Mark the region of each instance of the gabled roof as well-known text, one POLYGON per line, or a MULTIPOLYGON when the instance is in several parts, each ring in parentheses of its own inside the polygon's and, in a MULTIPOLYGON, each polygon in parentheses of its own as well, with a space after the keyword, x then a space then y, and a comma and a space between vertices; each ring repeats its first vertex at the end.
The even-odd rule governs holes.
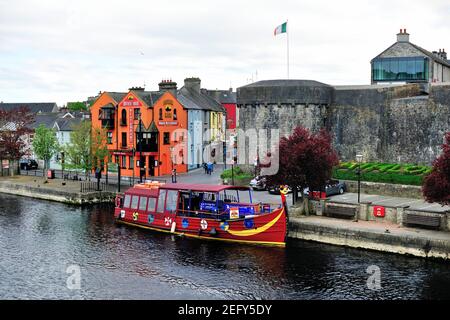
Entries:
POLYGON ((58 118, 60 119, 56 119, 55 124, 57 127, 59 131, 73 131, 73 127, 79 124, 79 123, 84 120, 81 118, 58 118))
POLYGON ((164 93, 165 92, 153 91, 146 91, 136 90, 132 90, 132 92, 148 105, 151 109, 156 102, 164 93))
POLYGON ((372 62, 381 56, 389 50, 393 48, 395 46, 401 43, 402 44, 407 44, 411 46, 420 52, 424 55, 435 61, 448 67, 450 67, 450 60, 445 60, 429 51, 421 47, 410 42, 396 42, 390 46, 379 54, 374 58, 370 61, 372 62))
POLYGON ((57 112, 58 110, 57 104, 53 102, 49 103, 0 103, 0 109, 5 110, 7 111, 16 109, 22 107, 28 107, 31 112, 36 114, 40 113, 44 113, 57 112))
POLYGON ((121 92, 104 92, 106 93, 117 103, 121 101, 127 93, 121 92))
POLYGON ((200 93, 184 86, 178 90, 177 94, 177 98, 180 103, 187 109, 196 109, 213 111, 220 112, 225 112, 224 107, 218 102, 206 94, 200 93))
POLYGON ((31 130, 32 129, 36 129, 39 125, 43 124, 45 127, 49 128, 53 128, 54 126, 55 121, 59 118, 60 114, 56 113, 43 113, 41 114, 36 114, 34 122, 30 125, 31 130))

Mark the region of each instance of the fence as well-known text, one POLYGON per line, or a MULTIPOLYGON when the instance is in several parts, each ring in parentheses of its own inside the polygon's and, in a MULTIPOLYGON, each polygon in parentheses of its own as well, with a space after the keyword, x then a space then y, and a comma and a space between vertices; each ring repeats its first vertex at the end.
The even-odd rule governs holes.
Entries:
POLYGON ((100 191, 107 192, 115 192, 116 190, 116 186, 112 185, 106 184, 106 182, 101 182, 99 183, 91 181, 82 181, 84 182, 80 182, 80 191, 81 193, 92 192, 96 192, 100 191))

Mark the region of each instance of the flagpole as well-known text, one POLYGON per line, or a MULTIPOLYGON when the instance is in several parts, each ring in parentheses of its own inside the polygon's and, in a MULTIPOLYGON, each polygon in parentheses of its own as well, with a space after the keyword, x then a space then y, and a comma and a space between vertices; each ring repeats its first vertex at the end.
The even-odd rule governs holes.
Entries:
POLYGON ((289 79, 289 35, 288 18, 286 21, 286 26, 287 42, 287 79, 289 79))

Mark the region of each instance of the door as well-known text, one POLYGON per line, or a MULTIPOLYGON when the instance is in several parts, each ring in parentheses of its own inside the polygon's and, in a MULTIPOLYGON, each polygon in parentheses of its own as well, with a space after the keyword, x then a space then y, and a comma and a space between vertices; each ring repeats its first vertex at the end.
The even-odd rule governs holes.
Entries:
POLYGON ((155 157, 153 156, 149 156, 148 172, 149 176, 154 176, 155 174, 155 157))

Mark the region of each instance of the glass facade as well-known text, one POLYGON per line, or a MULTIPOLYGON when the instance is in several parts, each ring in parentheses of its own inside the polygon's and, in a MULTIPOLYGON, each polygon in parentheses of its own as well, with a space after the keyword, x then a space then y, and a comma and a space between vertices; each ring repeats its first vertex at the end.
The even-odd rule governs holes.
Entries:
POLYGON ((372 73, 373 81, 428 81, 428 58, 424 57, 396 57, 394 58, 378 58, 373 60, 372 65, 372 73))

